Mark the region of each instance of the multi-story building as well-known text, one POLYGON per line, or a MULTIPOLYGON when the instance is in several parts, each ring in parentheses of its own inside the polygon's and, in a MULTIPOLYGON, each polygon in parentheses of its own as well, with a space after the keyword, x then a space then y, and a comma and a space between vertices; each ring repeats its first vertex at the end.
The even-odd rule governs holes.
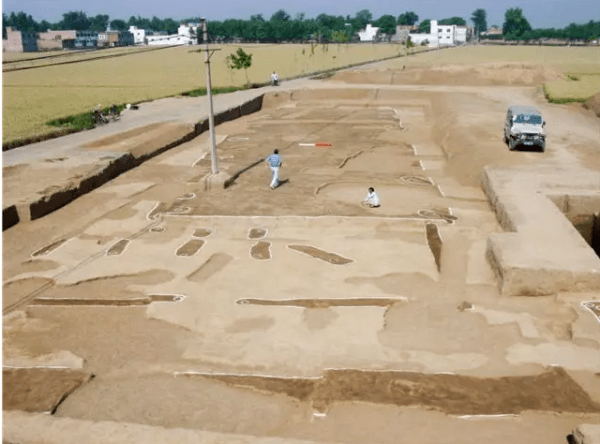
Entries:
POLYGON ((34 52, 38 50, 37 42, 38 34, 34 32, 22 32, 12 28, 13 27, 6 27, 7 35, 7 39, 3 41, 3 51, 12 52, 34 52))
POLYGON ((417 45, 423 44, 425 41, 430 47, 445 46, 451 46, 459 44, 463 44, 467 42, 472 33, 472 28, 470 27, 457 25, 438 25, 437 20, 430 20, 430 33, 426 34, 422 33, 418 34, 410 34, 411 41, 417 45))
POLYGON ((134 26, 130 26, 129 31, 133 36, 134 40, 134 44, 137 45, 145 44, 146 32, 144 29, 138 29, 138 28, 134 26))
POLYGON ((48 41, 57 40, 62 41, 62 49, 83 49, 87 48, 89 49, 97 47, 98 41, 98 34, 96 31, 82 30, 58 30, 52 31, 50 30, 45 33, 40 33, 40 39, 48 41))
POLYGON ((135 45, 134 36, 131 32, 127 31, 106 31, 98 33, 98 47, 109 47, 124 46, 135 45))

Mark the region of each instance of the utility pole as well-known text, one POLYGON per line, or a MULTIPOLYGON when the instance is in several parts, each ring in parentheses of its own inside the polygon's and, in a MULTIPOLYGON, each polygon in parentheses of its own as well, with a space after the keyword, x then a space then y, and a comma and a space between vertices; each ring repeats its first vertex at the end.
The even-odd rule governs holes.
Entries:
POLYGON ((211 160, 212 174, 218 174, 218 167, 216 151, 216 138, 214 124, 214 115, 211 85, 210 60, 209 48, 208 44, 207 23, 206 18, 201 18, 204 42, 206 46, 205 51, 206 81, 207 94, 209 102, 209 125, 211 144, 211 160))

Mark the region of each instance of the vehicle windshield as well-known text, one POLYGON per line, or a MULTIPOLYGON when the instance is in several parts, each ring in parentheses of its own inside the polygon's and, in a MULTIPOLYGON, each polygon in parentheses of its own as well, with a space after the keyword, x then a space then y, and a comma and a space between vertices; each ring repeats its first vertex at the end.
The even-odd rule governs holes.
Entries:
POLYGON ((542 124, 542 117, 538 115, 524 114, 520 114, 515 117, 514 122, 517 123, 528 124, 532 124, 537 125, 542 124))

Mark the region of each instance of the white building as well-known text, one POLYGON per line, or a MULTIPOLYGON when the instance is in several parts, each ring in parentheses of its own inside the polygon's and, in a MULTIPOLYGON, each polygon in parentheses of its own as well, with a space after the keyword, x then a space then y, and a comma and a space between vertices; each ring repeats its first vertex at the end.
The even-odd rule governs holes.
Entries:
POLYGON ((183 36, 185 36, 193 39, 197 39, 197 34, 200 24, 196 23, 181 23, 178 29, 178 35, 183 36))
POLYGON ((430 33, 428 34, 421 33, 417 34, 410 34, 411 41, 416 45, 420 45, 426 41, 429 47, 450 46, 466 43, 467 39, 467 26, 447 25, 438 25, 437 20, 431 20, 430 25, 430 33))
POLYGON ((177 34, 165 35, 160 35, 146 36, 147 43, 152 46, 159 45, 188 45, 197 44, 197 30, 200 24, 190 23, 183 23, 179 26, 177 34))
POLYGON ((365 29, 358 32, 359 38, 361 42, 368 41, 373 41, 379 31, 379 27, 374 27, 370 24, 367 24, 366 28, 365 29))
POLYGON ((144 44, 145 42, 145 30, 143 29, 138 29, 138 28, 134 26, 130 26, 129 31, 133 34, 134 38, 134 44, 137 45, 144 44))

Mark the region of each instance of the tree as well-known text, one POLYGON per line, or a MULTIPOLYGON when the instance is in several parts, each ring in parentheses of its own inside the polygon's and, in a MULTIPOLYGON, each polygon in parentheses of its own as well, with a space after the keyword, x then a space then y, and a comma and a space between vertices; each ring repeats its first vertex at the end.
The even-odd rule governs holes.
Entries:
POLYGON ((415 13, 411 11, 407 11, 399 16, 397 22, 400 25, 405 25, 412 26, 416 23, 418 22, 419 16, 415 13))
POLYGON ((292 18, 291 17, 285 10, 281 9, 280 9, 271 16, 270 20, 271 22, 276 21, 288 21, 292 18))
POLYGON ((59 24, 60 28, 67 30, 87 30, 91 27, 91 23, 86 14, 82 11, 72 11, 63 14, 63 20, 59 24))
POLYGON ((372 21, 372 14, 369 10, 365 9, 356 13, 355 18, 354 20, 358 29, 362 29, 366 27, 366 25, 372 21))
POLYGON ((99 14, 94 17, 91 17, 90 20, 91 26, 91 30, 98 32, 101 32, 106 31, 109 21, 109 16, 107 15, 103 15, 99 14))
POLYGON ((430 29, 431 23, 430 25, 431 20, 429 19, 424 19, 419 25, 419 29, 421 33, 425 33, 428 34, 430 33, 430 29))
POLYGON ((466 26, 467 22, 463 18, 455 16, 454 17, 448 18, 443 19, 438 21, 438 24, 443 25, 449 25, 466 26))
POLYGON ((128 29, 127 23, 123 20, 117 19, 110 21, 110 26, 111 30, 124 31, 128 29))
POLYGON ((251 67, 252 61, 252 54, 248 54, 244 52, 242 48, 238 48, 237 54, 231 54, 227 57, 228 65, 230 69, 238 69, 238 70, 243 68, 245 72, 247 83, 248 84, 250 83, 248 77, 247 73, 247 69, 251 67))
POLYGON ((487 15, 484 9, 479 8, 474 11, 471 16, 471 20, 473 23, 477 33, 479 34, 487 31, 487 15))
POLYGON ((509 8, 505 13, 505 20, 503 26, 503 33, 507 39, 517 39, 524 33, 532 29, 528 21, 523 15, 521 8, 509 8))
POLYGON ((384 15, 377 19, 374 23, 375 26, 380 28, 380 32, 388 35, 389 36, 395 34, 396 26, 396 20, 394 16, 390 15, 384 15))

